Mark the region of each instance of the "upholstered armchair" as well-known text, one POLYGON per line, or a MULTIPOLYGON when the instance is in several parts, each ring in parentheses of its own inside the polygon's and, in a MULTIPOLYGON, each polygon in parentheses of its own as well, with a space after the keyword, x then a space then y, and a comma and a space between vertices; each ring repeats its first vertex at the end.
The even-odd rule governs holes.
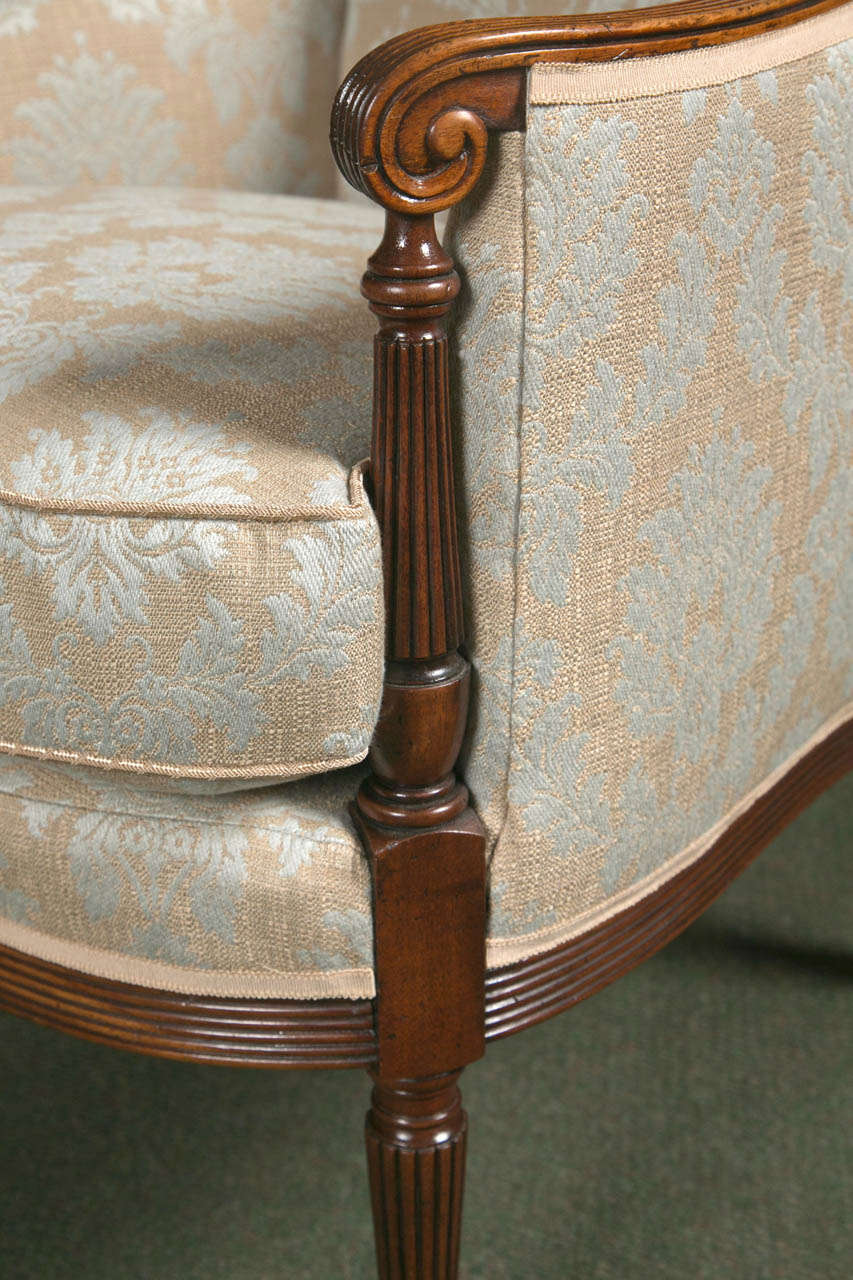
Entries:
POLYGON ((208 1064, 369 1067, 375 1081, 366 1134, 380 1275, 409 1279, 457 1275, 466 1129, 457 1080, 492 1040, 562 1011, 633 967, 688 924, 787 820, 853 762, 850 435, 853 412, 853 5, 836 0, 696 2, 599 16, 517 17, 522 5, 270 0, 15 0, 0 11, 0 269, 3 277, 0 442, 0 1006, 111 1045, 208 1064), (339 171, 368 200, 346 199, 328 155, 327 115, 344 69, 366 51, 334 99, 331 140, 339 171), (418 20, 468 17, 462 21, 371 45, 418 20))

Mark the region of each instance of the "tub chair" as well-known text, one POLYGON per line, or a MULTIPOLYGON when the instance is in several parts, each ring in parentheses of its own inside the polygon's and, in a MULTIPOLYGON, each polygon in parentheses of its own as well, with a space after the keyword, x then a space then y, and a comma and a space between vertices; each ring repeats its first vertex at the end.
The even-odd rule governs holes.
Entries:
POLYGON ((203 1063, 369 1068, 375 1082, 366 1136, 381 1277, 448 1280, 457 1275, 466 1131, 458 1078, 488 1043, 564 1010, 630 969, 685 927, 788 820, 853 762, 850 471, 853 334, 853 5, 830 0, 705 0, 601 15, 522 17, 516 4, 402 6, 289 0, 13 0, 0 15, 0 262, 4 345, 0 418, 0 1002, 5 1010, 111 1045, 203 1063), (334 99, 331 145, 343 178, 370 200, 343 201, 323 133, 342 64, 409 22, 474 17, 396 37, 358 62, 334 99))

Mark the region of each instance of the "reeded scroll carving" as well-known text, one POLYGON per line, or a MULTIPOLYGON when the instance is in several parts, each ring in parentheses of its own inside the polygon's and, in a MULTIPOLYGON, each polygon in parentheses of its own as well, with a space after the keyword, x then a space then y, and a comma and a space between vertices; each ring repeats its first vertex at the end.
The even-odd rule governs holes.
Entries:
POLYGON ((434 213, 458 203, 475 186, 485 163, 489 131, 524 128, 525 71, 533 62, 600 60, 656 54, 721 43, 776 29, 839 6, 844 0, 688 0, 684 3, 636 11, 579 16, 458 22, 423 28, 386 43, 358 63, 341 87, 333 109, 331 141, 337 163, 349 182, 389 210, 412 214, 434 213))

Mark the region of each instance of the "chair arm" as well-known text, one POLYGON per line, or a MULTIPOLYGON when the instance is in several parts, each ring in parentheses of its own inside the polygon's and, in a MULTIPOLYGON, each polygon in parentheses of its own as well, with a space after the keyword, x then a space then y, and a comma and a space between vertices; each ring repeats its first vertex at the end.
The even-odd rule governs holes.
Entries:
POLYGON ((749 0, 724 4, 698 0, 679 6, 593 17, 465 22, 425 28, 389 42, 361 61, 338 91, 330 134, 335 158, 348 180, 386 208, 386 234, 368 266, 361 288, 380 324, 376 339, 370 489, 382 536, 386 619, 386 672, 382 707, 370 751, 371 772, 359 792, 353 815, 371 859, 373 878, 379 1069, 384 1080, 451 1073, 480 1055, 484 1044, 485 910, 485 833, 454 770, 467 719, 470 666, 461 652, 463 595, 457 540, 446 318, 460 285, 453 264, 436 237, 433 214, 458 202, 475 184, 484 166, 489 131, 524 128, 526 69, 534 61, 601 59, 672 51, 758 34, 833 8, 843 0, 749 0))
POLYGON ((485 164, 488 132, 524 129, 526 69, 537 61, 593 61, 658 54, 719 44, 775 30, 838 7, 844 0, 690 0, 637 11, 547 18, 501 18, 436 24, 391 39, 359 61, 340 87, 332 112, 331 143, 336 162, 349 183, 390 210, 409 215, 431 214, 455 205, 474 188, 485 164))

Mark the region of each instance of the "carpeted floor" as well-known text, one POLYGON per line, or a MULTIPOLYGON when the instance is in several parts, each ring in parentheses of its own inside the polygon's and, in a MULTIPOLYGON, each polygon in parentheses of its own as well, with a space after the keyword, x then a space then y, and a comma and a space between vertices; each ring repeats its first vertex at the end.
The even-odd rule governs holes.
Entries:
MULTIPOLYGON (((463 1275, 469 1280, 845 1280, 853 1274, 853 792, 853 776, 822 798, 782 836, 696 925, 660 955, 573 1012, 497 1046, 464 1077, 471 1132, 463 1275)), ((372 1276, 372 1247, 360 1141, 368 1084, 362 1073, 261 1073, 186 1066, 118 1054, 0 1015, 0 1279, 5 1280, 345 1280, 372 1276)))

